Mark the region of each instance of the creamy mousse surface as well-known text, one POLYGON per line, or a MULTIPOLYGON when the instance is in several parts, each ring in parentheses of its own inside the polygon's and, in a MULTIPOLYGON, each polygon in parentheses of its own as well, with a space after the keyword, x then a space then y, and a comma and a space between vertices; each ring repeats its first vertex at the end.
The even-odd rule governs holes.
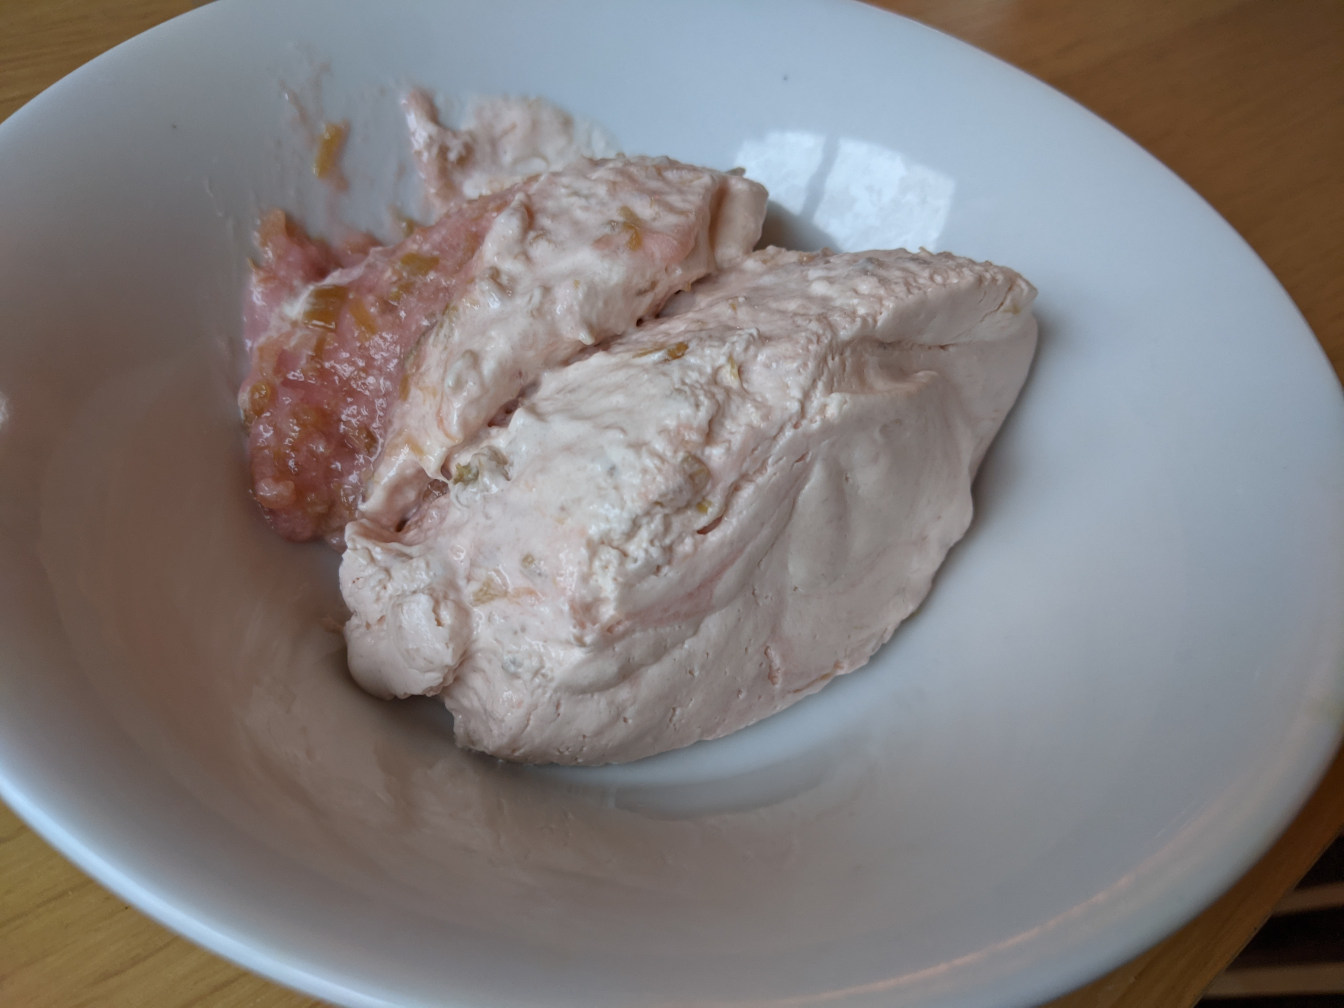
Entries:
POLYGON ((1025 380, 1035 346, 1034 288, 1012 270, 943 253, 752 251, 764 220, 766 191, 744 177, 657 158, 594 157, 601 139, 537 100, 491 99, 475 106, 462 130, 441 127, 425 95, 406 101, 416 161, 439 217, 393 246, 330 248, 276 212, 263 220, 244 327, 251 366, 240 393, 255 497, 276 530, 294 540, 324 537, 343 548, 340 574, 350 672, 378 696, 438 695, 453 714, 458 743, 513 761, 591 764, 627 761, 726 734, 780 710, 865 662, 927 594, 937 567, 971 522, 971 479, 1025 380))

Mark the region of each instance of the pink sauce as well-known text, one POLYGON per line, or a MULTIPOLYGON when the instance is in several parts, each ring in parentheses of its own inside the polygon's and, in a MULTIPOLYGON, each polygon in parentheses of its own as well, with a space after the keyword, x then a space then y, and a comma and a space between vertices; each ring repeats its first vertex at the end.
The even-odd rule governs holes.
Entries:
POLYGON ((338 535, 354 514, 362 491, 362 481, 383 439, 385 419, 401 388, 407 352, 443 314, 471 273, 469 267, 484 234, 509 197, 508 191, 461 204, 434 224, 417 230, 397 245, 371 248, 356 265, 341 268, 341 261, 360 255, 352 248, 343 255, 308 236, 279 210, 265 217, 257 235, 263 258, 250 279, 243 338, 253 363, 239 396, 247 429, 253 493, 273 527, 286 538, 297 541, 338 535))

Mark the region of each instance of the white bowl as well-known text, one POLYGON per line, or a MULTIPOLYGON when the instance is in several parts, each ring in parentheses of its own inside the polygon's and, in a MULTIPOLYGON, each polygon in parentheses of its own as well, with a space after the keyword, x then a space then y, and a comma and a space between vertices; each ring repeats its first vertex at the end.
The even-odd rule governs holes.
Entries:
POLYGON ((280 981, 347 1005, 1010 1005, 1042 1000, 1121 960, 1198 910, 1268 845, 1306 795, 1338 740, 1344 703, 1344 413, 1337 383, 1295 309, 1256 257, 1198 197, 1123 137, 1042 85, 954 41, 867 7, 837 2, 733 3, 394 2, 367 8, 300 0, 216 4, 167 24, 94 61, 0 125, 0 549, 0 795, 62 851, 111 888, 191 938, 280 981), (456 751, 433 704, 376 702, 350 685, 326 618, 338 611, 333 555, 273 538, 248 500, 233 394, 242 277, 258 212, 280 204, 321 229, 343 220, 387 231, 390 205, 412 206, 396 99, 409 82, 450 94, 538 93, 609 127, 628 148, 726 167, 746 161, 776 190, 785 231, 842 246, 924 244, 1011 264, 1039 286, 1043 339, 1034 375, 978 483, 979 515, 924 606, 871 666, 738 736, 624 767, 565 771, 509 767, 456 751), (350 120, 345 194, 313 178, 305 121, 350 120))

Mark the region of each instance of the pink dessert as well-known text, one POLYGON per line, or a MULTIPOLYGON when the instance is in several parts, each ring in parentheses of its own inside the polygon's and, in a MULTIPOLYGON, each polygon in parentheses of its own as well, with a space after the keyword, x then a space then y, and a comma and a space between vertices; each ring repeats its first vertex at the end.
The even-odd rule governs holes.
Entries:
POLYGON ((971 478, 1024 380, 1035 342, 1031 287, 1012 271, 940 253, 803 254, 767 248, 698 286, 666 315, 621 336, 600 352, 546 373, 503 426, 485 430, 461 452, 462 477, 394 533, 358 519, 349 526, 340 577, 352 614, 345 630, 351 671, 366 689, 383 696, 436 695, 450 708, 459 743, 512 760, 580 764, 631 760, 736 730, 792 704, 866 661, 928 593, 936 569, 971 521, 971 478))
POLYGON ((244 326, 251 366, 239 397, 248 432, 253 494, 275 528, 290 539, 326 538, 339 547, 350 673, 372 694, 437 696, 453 713, 457 742, 511 760, 584 764, 631 760, 728 733, 780 710, 865 662, 927 594, 938 566, 970 522, 972 478, 1023 384, 1035 347, 1034 288, 1012 270, 943 253, 753 251, 765 214, 765 190, 741 176, 643 156, 591 158, 568 116, 541 102, 494 99, 478 105, 465 131, 440 126, 425 95, 406 102, 418 165, 440 219, 391 246, 336 249, 306 236, 280 212, 263 219, 244 326))

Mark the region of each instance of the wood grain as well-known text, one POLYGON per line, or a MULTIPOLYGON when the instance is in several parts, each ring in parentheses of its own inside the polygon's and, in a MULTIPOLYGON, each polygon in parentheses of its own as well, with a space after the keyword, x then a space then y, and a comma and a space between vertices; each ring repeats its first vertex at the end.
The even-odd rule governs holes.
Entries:
MULTIPOLYGON (((1134 0, 1119 4, 1069 0, 888 0, 882 4, 1001 56, 1073 97, 1136 139, 1198 190, 1255 248, 1297 302, 1341 376, 1344 371, 1344 105, 1344 3, 1333 0, 1134 0)), ((39 1008, 310 1008, 321 1003, 277 987, 174 936, 83 876, 0 806, 0 1005, 39 1008)), ((1342 752, 1314 796, 1275 847, 1227 893, 1186 927, 1110 974, 1052 1003, 1050 1008, 1181 1008, 1192 1004, 1344 824, 1344 757, 1342 752)), ((183 0, 0 0, 0 118, 101 51, 196 4, 183 0)))

